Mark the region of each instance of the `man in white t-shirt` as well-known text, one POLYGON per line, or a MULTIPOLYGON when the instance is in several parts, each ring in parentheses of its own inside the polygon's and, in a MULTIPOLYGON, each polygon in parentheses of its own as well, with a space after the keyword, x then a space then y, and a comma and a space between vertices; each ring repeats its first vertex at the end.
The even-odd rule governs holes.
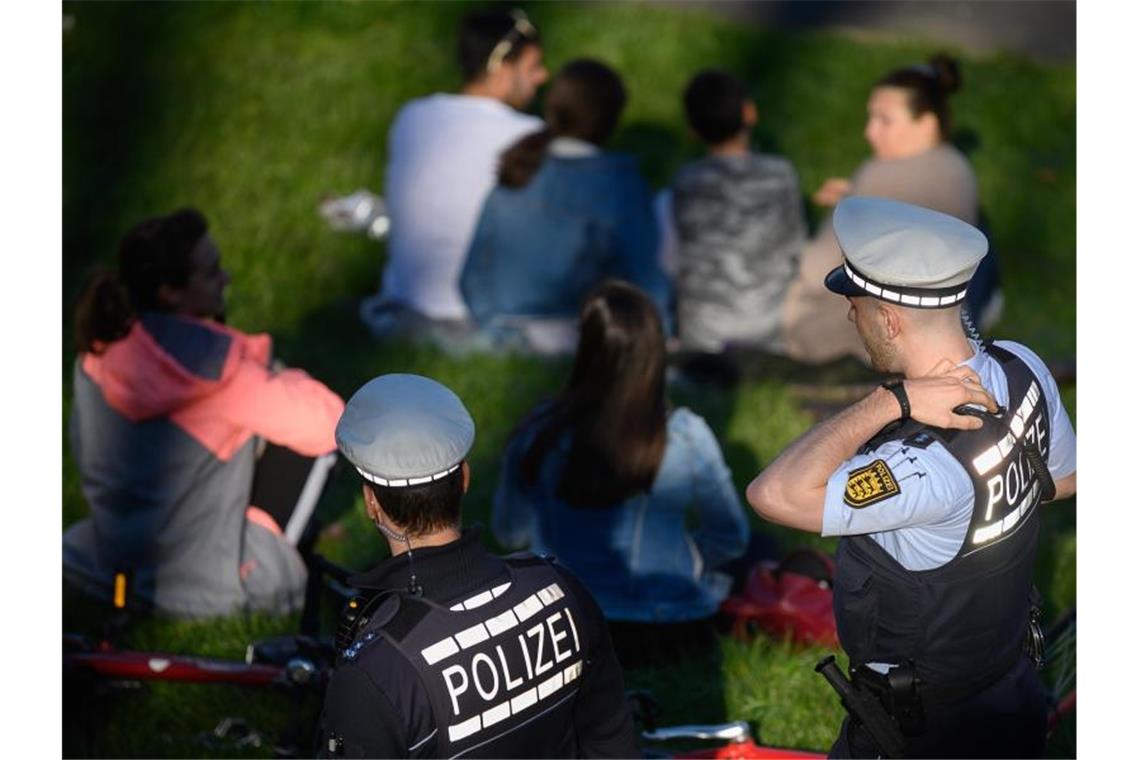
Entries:
POLYGON ((459 60, 465 82, 459 94, 439 93, 411 101, 400 110, 390 130, 385 195, 391 219, 388 258, 380 293, 362 302, 361 318, 376 336, 437 334, 445 339, 464 333, 469 313, 457 285, 466 253, 485 198, 494 187, 500 154, 522 136, 543 129, 542 119, 518 111, 532 101, 537 89, 548 77, 538 32, 522 11, 475 13, 464 19, 459 36, 459 60))

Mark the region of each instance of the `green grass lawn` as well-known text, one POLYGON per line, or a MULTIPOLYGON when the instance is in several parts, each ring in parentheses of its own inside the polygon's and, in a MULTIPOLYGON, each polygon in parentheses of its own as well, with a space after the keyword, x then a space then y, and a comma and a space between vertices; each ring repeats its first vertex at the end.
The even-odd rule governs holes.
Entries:
MULTIPOLYGON (((391 370, 429 374, 463 397, 477 422, 468 521, 486 521, 500 454, 511 428, 532 404, 560 387, 568 365, 518 357, 452 358, 430 349, 372 343, 355 318, 355 301, 377 287, 383 246, 327 230, 315 211, 322 196, 382 187, 387 128, 400 104, 413 97, 457 87, 452 37, 464 7, 456 4, 262 3, 64 4, 76 22, 63 41, 64 333, 61 362, 65 430, 70 396, 72 304, 91 268, 113 262, 116 240, 134 221, 190 203, 205 211, 231 274, 229 322, 242 330, 271 332, 283 360, 307 369, 346 397, 369 378, 391 370)), ((632 97, 616 145, 639 156, 650 183, 662 187, 681 163, 700 152, 684 127, 679 94, 689 75, 710 64, 734 69, 750 82, 760 110, 756 145, 789 156, 800 174, 806 196, 827 176, 850 173, 867 154, 860 134, 868 85, 889 68, 924 60, 934 49, 916 42, 866 44, 830 34, 777 32, 737 26, 702 12, 640 4, 609 6, 544 3, 526 7, 543 31, 550 68, 583 54, 607 60, 622 73, 632 97)), ((1026 342, 1048 359, 1071 359, 1076 353, 1075 266, 1075 65, 1043 65, 1001 55, 963 58, 964 90, 955 97, 956 135, 976 168, 993 242, 1001 257, 1008 308, 996 334, 1026 342)), ((771 744, 826 749, 842 714, 838 703, 811 666, 821 653, 763 640, 745 644, 726 639, 716 656, 653 672, 628 672, 629 685, 654 689, 670 723, 747 718, 771 744)), ((92 706, 99 728, 89 736, 64 726, 67 754, 175 756, 269 754, 269 748, 210 747, 200 738, 224 715, 239 716, 272 733, 286 720, 288 705, 278 696, 217 687, 170 686, 110 695, 92 706)), ((720 437, 739 489, 814 419, 783 374, 775 371, 727 390, 677 392, 673 399, 704 414, 720 437)), ((236 618, 213 622, 141 621, 129 628, 123 644, 240 657, 250 638, 290 631, 296 619, 236 618)), ((1037 576, 1052 613, 1075 605, 1076 548, 1074 502, 1047 508, 1037 576)), ((364 518, 354 485, 345 481, 325 504, 326 517, 343 516, 344 536, 319 546, 331 557, 360 568, 380 557, 380 543, 364 518)), ((62 459, 64 527, 87 513, 66 443, 62 459)), ((68 595, 64 610, 65 627, 95 629, 98 615, 68 595)), ((860 374, 844 365, 806 374, 809 382, 824 383, 860 374)), ((833 545, 821 539, 779 530, 785 544, 833 545)), ((1069 411, 1075 415, 1075 384, 1063 388, 1069 411)))

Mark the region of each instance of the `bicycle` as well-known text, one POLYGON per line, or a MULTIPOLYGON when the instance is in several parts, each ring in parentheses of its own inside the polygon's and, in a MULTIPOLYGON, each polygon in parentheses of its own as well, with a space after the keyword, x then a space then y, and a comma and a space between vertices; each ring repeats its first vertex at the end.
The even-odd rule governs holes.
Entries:
MULTIPOLYGON (((114 609, 100 638, 73 633, 63 634, 63 674, 65 699, 75 704, 78 721, 90 740, 94 731, 92 710, 82 709, 91 704, 101 704, 109 696, 143 690, 149 683, 184 683, 268 689, 285 696, 291 705, 285 727, 272 741, 274 753, 280 757, 293 757, 311 752, 313 722, 304 715, 321 698, 335 662, 336 645, 332 637, 318 636, 320 605, 328 591, 337 599, 351 600, 356 591, 347 585, 348 571, 313 553, 306 558, 310 573, 299 633, 256 640, 248 644, 243 660, 154 651, 121 649, 114 643, 131 620, 123 594, 115 594, 114 609)), ((224 716, 205 740, 218 748, 227 740, 239 747, 260 747, 264 739, 242 719, 224 716)), ((77 721, 64 721, 71 726, 77 721)))
POLYGON ((657 721, 662 711, 652 694, 643 690, 634 690, 627 694, 634 720, 642 726, 640 737, 643 744, 658 745, 681 742, 712 741, 719 744, 708 748, 683 749, 670 753, 658 747, 641 747, 646 758, 714 758, 720 760, 774 760, 785 757, 791 760, 826 757, 825 753, 777 747, 761 744, 747 722, 740 720, 717 724, 698 724, 657 727, 657 721))

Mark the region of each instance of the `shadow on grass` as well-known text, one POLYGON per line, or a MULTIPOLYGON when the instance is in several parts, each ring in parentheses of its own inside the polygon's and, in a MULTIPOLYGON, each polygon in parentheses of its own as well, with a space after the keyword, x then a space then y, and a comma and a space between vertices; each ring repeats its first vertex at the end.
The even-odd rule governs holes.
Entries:
MULTIPOLYGON (((724 664, 721 649, 718 645, 706 653, 675 661, 668 667, 646 667, 624 670, 624 683, 627 691, 643 691, 649 694, 659 711, 653 716, 656 727, 685 724, 721 723, 734 718, 728 716, 725 699, 724 664)), ((635 726, 639 733, 648 727, 645 722, 635 726)))
POLYGON ((64 39, 63 72, 63 243, 65 312, 69 310, 91 264, 105 257, 103 247, 118 237, 125 219, 142 218, 156 167, 162 166, 170 137, 169 98, 187 96, 187 92, 171 93, 168 86, 172 63, 165 57, 168 48, 195 31, 183 23, 185 10, 162 4, 68 3, 62 9, 77 20, 64 39))
POLYGON ((649 121, 636 121, 622 126, 607 149, 626 152, 636 155, 641 163, 639 167, 647 182, 653 187, 662 187, 671 183, 673 176, 685 158, 684 147, 678 137, 676 127, 649 121))

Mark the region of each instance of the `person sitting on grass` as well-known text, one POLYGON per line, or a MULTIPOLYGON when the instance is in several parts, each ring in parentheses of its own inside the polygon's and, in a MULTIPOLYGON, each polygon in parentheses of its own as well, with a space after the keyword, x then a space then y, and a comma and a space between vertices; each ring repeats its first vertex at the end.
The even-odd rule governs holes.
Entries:
POLYGON ((553 554, 584 581, 607 616, 619 659, 626 668, 651 665, 706 651, 716 643, 711 619, 736 580, 740 586, 750 562, 768 550, 759 536, 750 549, 748 520, 717 440, 705 420, 687 408, 668 409, 665 394, 665 342, 658 312, 643 292, 628 283, 608 280, 588 297, 582 309, 579 344, 568 386, 555 400, 539 405, 520 425, 507 446, 493 507, 492 530, 502 545, 553 554))
POLYGON ((387 257, 380 292, 362 301, 359 316, 375 337, 422 339, 454 348, 470 338, 469 312, 459 289, 459 275, 484 200, 494 186, 496 165, 501 152, 523 135, 542 128, 542 120, 522 112, 532 100, 538 87, 548 78, 539 32, 522 11, 480 10, 465 16, 459 34, 459 62, 464 81, 460 93, 439 93, 414 100, 401 108, 390 129, 384 193, 391 223, 387 257))
POLYGON ((731 344, 753 347, 772 353, 783 353, 781 315, 783 300, 797 269, 797 260, 807 233, 798 175, 785 157, 751 151, 749 133, 757 121, 757 109, 743 82, 729 72, 705 69, 693 77, 683 93, 685 112, 691 130, 707 145, 708 156, 682 166, 671 187, 671 215, 664 223, 675 226, 676 248, 676 281, 678 333, 682 349, 718 353, 731 344))
POLYGON ((345 404, 337 394, 299 369, 286 369, 273 360, 270 336, 245 333, 224 324, 224 292, 229 280, 203 214, 192 208, 137 223, 121 240, 118 273, 100 275, 88 285, 76 310, 77 353, 69 439, 91 515, 68 528, 63 539, 64 578, 81 590, 110 601, 116 573, 124 573, 138 605, 181 616, 202 616, 254 610, 288 613, 301 607, 307 572, 297 547, 305 535, 335 454, 334 428, 345 404))
POLYGON ((669 284, 656 261, 656 231, 652 215, 650 192, 632 156, 602 150, 613 134, 627 98, 621 79, 611 68, 596 60, 582 59, 569 62, 556 75, 545 98, 546 129, 523 138, 503 154, 498 185, 486 201, 469 250, 461 281, 463 294, 478 325, 505 344, 544 353, 568 353, 574 349, 576 317, 584 295, 608 276, 622 277, 643 287, 655 302, 665 322, 669 324, 669 284))
MULTIPOLYGON (((860 166, 851 179, 831 178, 812 197, 818 205, 833 206, 848 195, 880 197, 906 202, 948 214, 974 226, 979 222, 977 179, 967 158, 948 141, 951 127, 950 95, 961 87, 961 78, 956 60, 938 53, 925 64, 905 67, 888 73, 873 86, 867 105, 867 119, 864 135, 874 154, 860 166)), ((806 362, 824 362, 850 355, 866 363, 870 360, 858 334, 847 320, 847 308, 841 299, 834 299, 822 284, 827 273, 841 264, 842 255, 829 218, 804 248, 797 277, 792 284, 785 304, 784 323, 789 356, 806 362)), ((1003 299, 997 285, 997 260, 991 249, 971 284, 966 305, 971 316, 984 330, 997 321, 1003 299)))

